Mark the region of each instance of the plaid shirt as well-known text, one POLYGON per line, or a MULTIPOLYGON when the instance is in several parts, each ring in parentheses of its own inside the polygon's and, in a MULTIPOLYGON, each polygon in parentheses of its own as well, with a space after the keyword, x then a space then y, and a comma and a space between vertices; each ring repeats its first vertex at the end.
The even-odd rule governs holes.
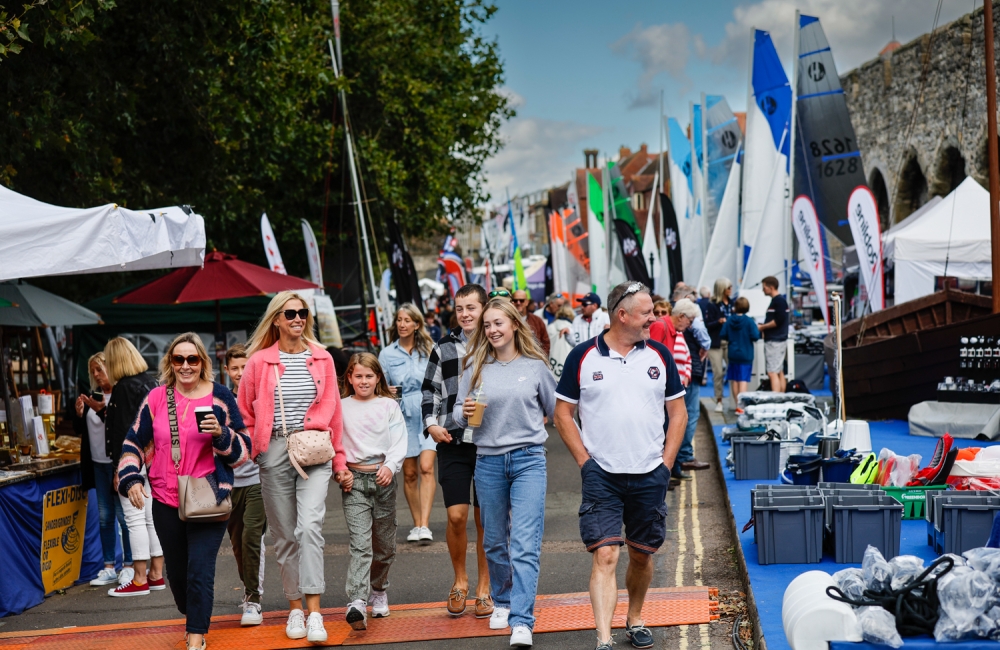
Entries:
POLYGON ((428 360, 422 387, 421 411, 424 424, 424 436, 429 435, 426 428, 436 425, 442 426, 452 434, 454 444, 461 444, 461 435, 463 428, 454 421, 453 412, 457 397, 459 381, 461 377, 461 360, 465 353, 468 340, 460 327, 446 334, 433 348, 428 360))

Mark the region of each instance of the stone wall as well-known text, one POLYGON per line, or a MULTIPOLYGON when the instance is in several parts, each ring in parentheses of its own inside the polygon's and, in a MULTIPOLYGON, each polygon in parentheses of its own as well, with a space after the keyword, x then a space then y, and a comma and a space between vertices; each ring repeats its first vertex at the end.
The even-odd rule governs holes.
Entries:
MULTIPOLYGON (((903 219, 936 195, 945 196, 969 174, 984 187, 988 186, 984 35, 983 12, 982 8, 900 47, 843 75, 841 79, 862 155, 866 176, 878 202, 884 228, 903 219)), ((1000 4, 994 1, 994 16, 1000 15, 1000 4)), ((995 46, 1000 52, 1000 39, 995 46)))

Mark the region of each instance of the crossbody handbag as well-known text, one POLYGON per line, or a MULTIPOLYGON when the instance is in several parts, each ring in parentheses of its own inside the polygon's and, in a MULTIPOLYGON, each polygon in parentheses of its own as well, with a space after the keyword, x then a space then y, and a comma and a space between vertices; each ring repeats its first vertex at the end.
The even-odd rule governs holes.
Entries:
POLYGON ((180 474, 181 453, 174 392, 172 387, 166 389, 169 422, 171 433, 171 454, 178 480, 178 516, 181 521, 208 522, 224 521, 228 519, 232 510, 232 502, 228 494, 221 503, 217 502, 216 493, 207 477, 195 477, 180 474))
POLYGON ((283 397, 277 365, 273 365, 279 400, 283 434, 286 440, 286 447, 290 463, 304 480, 308 480, 308 476, 302 467, 317 465, 329 462, 334 458, 335 454, 331 439, 331 434, 330 430, 308 429, 288 434, 283 397))

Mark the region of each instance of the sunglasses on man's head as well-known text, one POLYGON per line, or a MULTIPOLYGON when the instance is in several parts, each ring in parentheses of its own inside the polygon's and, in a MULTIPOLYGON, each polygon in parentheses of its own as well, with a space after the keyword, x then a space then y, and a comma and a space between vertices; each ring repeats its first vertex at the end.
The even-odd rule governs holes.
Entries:
POLYGON ((499 297, 506 298, 511 298, 511 294, 508 290, 504 289, 496 289, 498 290, 493 290, 488 293, 488 298, 491 299, 499 297))
POLYGON ((309 309, 307 308, 297 310, 291 309, 286 309, 282 312, 286 320, 293 320, 297 317, 303 320, 306 320, 309 314, 309 309))
POLYGON ((182 356, 184 355, 172 355, 171 360, 172 364, 179 367, 183 366, 185 362, 192 367, 199 366, 202 361, 200 357, 196 355, 182 356))

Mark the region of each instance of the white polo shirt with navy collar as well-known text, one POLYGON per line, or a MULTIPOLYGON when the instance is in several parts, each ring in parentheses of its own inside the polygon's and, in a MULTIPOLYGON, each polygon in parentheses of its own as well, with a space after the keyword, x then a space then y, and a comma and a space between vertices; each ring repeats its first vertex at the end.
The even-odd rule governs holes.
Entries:
POLYGON ((583 443, 591 457, 608 473, 646 474, 661 464, 665 441, 665 402, 683 398, 685 394, 671 352, 659 342, 650 340, 637 343, 624 358, 605 343, 605 332, 575 347, 568 356, 556 392, 557 399, 578 405, 583 443))

